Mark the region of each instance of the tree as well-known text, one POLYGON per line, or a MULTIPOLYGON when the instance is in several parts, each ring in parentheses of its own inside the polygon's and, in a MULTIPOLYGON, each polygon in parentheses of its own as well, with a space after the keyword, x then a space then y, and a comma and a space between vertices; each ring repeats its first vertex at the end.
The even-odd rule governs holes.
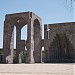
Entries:
POLYGON ((70 3, 71 7, 74 7, 74 4, 75 0, 66 0, 66 3, 70 3))
MULTIPOLYGON (((75 0, 70 0, 72 4, 72 2, 75 2, 75 0)), ((66 0, 67 3, 69 0, 66 0)))

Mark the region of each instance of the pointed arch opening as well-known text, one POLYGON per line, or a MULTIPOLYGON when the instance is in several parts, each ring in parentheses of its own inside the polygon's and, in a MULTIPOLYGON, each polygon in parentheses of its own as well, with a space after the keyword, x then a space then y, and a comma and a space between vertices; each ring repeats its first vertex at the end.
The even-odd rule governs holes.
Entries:
POLYGON ((14 49, 16 49, 16 26, 14 24, 14 49))
POLYGON ((41 29, 39 20, 37 19, 35 19, 34 22, 33 26, 34 26, 33 34, 34 42, 34 57, 35 63, 40 63, 41 61, 41 33, 40 29, 41 29))
POLYGON ((64 63, 75 62, 73 61, 74 57, 74 47, 71 42, 66 35, 67 34, 56 34, 56 35, 53 40, 53 41, 50 45, 48 52, 48 54, 47 54, 49 59, 48 62, 50 62, 53 63, 51 62, 58 63, 64 63))

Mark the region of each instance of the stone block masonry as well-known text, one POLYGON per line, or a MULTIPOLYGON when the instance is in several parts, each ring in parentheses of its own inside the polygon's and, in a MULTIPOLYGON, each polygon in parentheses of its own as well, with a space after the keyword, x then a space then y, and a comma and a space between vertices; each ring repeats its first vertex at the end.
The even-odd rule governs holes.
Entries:
POLYGON ((66 23, 50 24, 45 24, 44 27, 44 39, 42 39, 42 22, 41 18, 37 16, 37 15, 32 12, 23 12, 21 13, 7 14, 5 17, 4 25, 3 42, 3 61, 4 63, 8 63, 12 64, 13 63, 14 51, 14 25, 16 28, 16 58, 15 58, 17 63, 21 63, 21 57, 20 55, 21 51, 25 51, 25 46, 27 49, 27 54, 26 63, 41 63, 42 61, 42 47, 44 47, 44 52, 45 56, 44 61, 45 63, 49 63, 58 62, 56 63, 63 62, 61 63, 66 62, 75 62, 75 24, 74 22, 66 23), (27 26, 27 40, 21 40, 21 30, 26 24, 27 26))
POLYGON ((35 62, 40 63, 41 61, 41 35, 42 37, 41 32, 41 26, 42 26, 41 22, 41 18, 34 14, 35 13, 29 12, 24 12, 22 13, 8 14, 5 16, 4 26, 4 30, 3 43, 3 62, 8 63, 13 63, 13 58, 14 44, 14 26, 16 26, 16 55, 17 63, 19 63, 19 58, 20 60, 19 55, 22 50, 24 50, 25 47, 24 40, 22 42, 21 37, 21 30, 23 26, 27 24, 28 29, 27 32, 28 32, 27 35, 27 45, 26 43, 27 49, 27 58, 26 62, 29 63, 33 63, 35 62))

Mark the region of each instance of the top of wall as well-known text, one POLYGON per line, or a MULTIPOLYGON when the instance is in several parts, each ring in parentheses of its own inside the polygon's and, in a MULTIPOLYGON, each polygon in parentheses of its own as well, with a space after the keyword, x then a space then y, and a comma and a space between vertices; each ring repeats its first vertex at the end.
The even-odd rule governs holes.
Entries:
POLYGON ((24 16, 28 18, 34 18, 35 16, 41 20, 41 18, 34 13, 32 12, 27 11, 29 12, 21 12, 17 13, 7 14, 5 16, 6 18, 10 18, 11 16, 11 18, 16 17, 24 17, 24 16))
POLYGON ((59 23, 49 24, 44 24, 46 28, 47 27, 60 27, 63 26, 61 27, 67 26, 71 26, 69 27, 75 26, 75 22, 67 22, 63 23, 59 23))

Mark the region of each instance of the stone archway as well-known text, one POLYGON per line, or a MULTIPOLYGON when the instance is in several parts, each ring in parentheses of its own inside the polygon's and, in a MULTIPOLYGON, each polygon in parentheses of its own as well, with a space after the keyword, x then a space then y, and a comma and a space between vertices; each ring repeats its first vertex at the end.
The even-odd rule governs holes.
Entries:
POLYGON ((40 63, 41 61, 41 47, 42 49, 41 42, 41 26, 39 21, 37 20, 39 19, 35 19, 34 22, 33 27, 34 25, 34 31, 32 32, 34 32, 33 36, 34 40, 34 59, 35 63, 40 63))
MULTIPOLYGON (((16 26, 16 53, 17 51, 16 56, 17 63, 19 63, 19 55, 22 50, 25 50, 25 45, 26 43, 27 51, 27 57, 26 62, 29 63, 34 63, 35 61, 34 60, 33 51, 35 56, 34 48, 34 44, 35 44, 33 36, 34 32, 33 33, 34 27, 33 25, 36 23, 33 24, 33 23, 35 19, 39 20, 40 26, 41 28, 41 21, 40 17, 39 17, 33 13, 31 12, 22 12, 24 13, 20 13, 10 14, 6 15, 5 20, 4 27, 4 31, 3 46, 3 62, 8 63, 13 63, 13 57, 14 43, 13 44, 14 38, 13 40, 14 36, 13 38, 14 33, 13 30, 15 24, 16 26), (28 30, 27 35, 28 33, 27 37, 27 41, 23 40, 21 40, 21 28, 25 25, 27 24, 28 25, 28 29, 27 32, 28 30)), ((37 58, 41 59, 40 58, 40 57, 37 56, 37 58)), ((40 34, 41 37, 41 31, 39 32, 40 34)), ((40 60, 36 61, 39 62, 40 62, 40 60)), ((40 36, 39 41, 41 38, 40 36)), ((41 43, 40 44, 41 46, 41 43)))

